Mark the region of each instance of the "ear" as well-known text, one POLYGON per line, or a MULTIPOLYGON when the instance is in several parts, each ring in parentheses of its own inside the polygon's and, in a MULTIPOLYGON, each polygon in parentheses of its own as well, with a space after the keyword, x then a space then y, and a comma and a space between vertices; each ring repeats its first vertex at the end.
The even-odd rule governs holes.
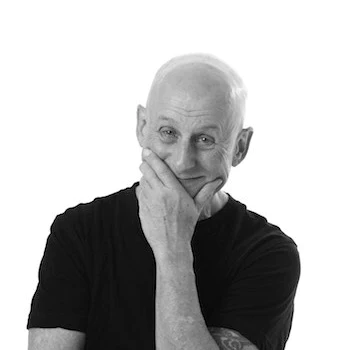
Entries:
POLYGON ((248 151, 250 143, 253 133, 253 128, 250 127, 246 129, 242 129, 240 133, 238 135, 236 140, 235 149, 232 161, 232 166, 236 166, 242 162, 246 155, 248 151))
POLYGON ((145 135, 144 137, 146 122, 147 122, 146 115, 146 110, 143 106, 139 105, 138 104, 137 111, 137 127, 136 131, 138 140, 139 143, 142 148, 144 147, 144 141, 145 135))

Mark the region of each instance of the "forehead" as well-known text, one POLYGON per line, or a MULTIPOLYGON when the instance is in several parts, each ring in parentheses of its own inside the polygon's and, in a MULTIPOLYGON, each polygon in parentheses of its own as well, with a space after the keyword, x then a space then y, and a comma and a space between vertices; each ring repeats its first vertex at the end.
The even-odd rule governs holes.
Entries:
POLYGON ((192 64, 178 67, 167 73, 158 84, 158 96, 160 100, 165 100, 171 98, 174 94, 186 101, 194 101, 228 97, 231 92, 231 88, 227 78, 223 73, 212 67, 207 65, 194 65, 192 64))
POLYGON ((184 116, 194 116, 205 115, 220 119, 228 114, 232 111, 232 90, 230 85, 224 75, 216 70, 208 67, 188 65, 172 71, 165 76, 157 85, 151 93, 150 106, 152 110, 152 116, 156 115, 161 111, 167 110, 167 112, 177 113, 184 116))

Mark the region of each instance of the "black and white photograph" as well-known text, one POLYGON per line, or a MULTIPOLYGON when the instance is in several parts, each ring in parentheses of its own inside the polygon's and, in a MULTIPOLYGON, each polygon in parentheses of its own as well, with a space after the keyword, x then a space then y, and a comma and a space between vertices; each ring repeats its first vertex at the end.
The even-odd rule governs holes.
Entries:
POLYGON ((350 284, 349 218, 350 12, 346 1, 227 1, 57 1, 4 1, 0 5, 0 52, 1 242, 0 267, 2 276, 0 325, 2 349, 55 350, 273 350, 347 349, 350 284))

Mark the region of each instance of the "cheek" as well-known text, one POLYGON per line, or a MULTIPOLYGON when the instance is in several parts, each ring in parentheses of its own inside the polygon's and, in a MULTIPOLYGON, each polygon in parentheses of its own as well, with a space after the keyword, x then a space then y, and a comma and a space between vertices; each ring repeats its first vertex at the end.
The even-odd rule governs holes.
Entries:
POLYGON ((216 150, 215 151, 210 158, 210 167, 214 173, 227 179, 231 168, 231 161, 229 152, 224 148, 220 148, 216 150))
POLYGON ((169 156, 170 152, 170 150, 168 146, 161 142, 157 134, 155 133, 151 133, 147 135, 145 143, 145 147, 150 148, 157 156, 163 160, 164 160, 169 156))

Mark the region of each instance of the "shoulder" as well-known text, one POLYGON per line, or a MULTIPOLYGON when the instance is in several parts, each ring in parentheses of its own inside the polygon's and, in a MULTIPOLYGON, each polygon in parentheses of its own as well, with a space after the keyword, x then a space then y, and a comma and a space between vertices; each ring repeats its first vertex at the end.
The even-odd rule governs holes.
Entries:
POLYGON ((241 334, 238 332, 228 328, 218 327, 207 327, 210 333, 218 345, 220 350, 258 350, 258 348, 251 342, 241 334))
POLYGON ((118 212, 124 210, 134 203, 134 191, 135 183, 133 186, 105 196, 100 196, 95 198, 89 202, 83 202, 67 208, 64 212, 59 213, 54 220, 51 227, 53 231, 58 230, 63 230, 67 229, 70 231, 74 231, 78 234, 85 232, 99 222, 108 222, 118 214, 118 212))
POLYGON ((231 197, 237 212, 239 214, 236 226, 236 233, 230 261, 232 266, 233 262, 238 268, 234 271, 238 272, 240 277, 244 276, 257 277, 253 280, 262 287, 261 282, 274 280, 275 285, 281 283, 280 288, 289 291, 294 290, 298 282, 300 274, 300 259, 297 243, 279 227, 267 220, 267 218, 253 211, 247 209, 246 205, 236 200, 231 197))
POLYGON ((258 251, 263 251, 265 252, 277 249, 282 246, 287 247, 294 252, 297 251, 297 245, 293 238, 276 224, 271 222, 264 216, 252 210, 248 209, 246 205, 234 199, 230 195, 230 201, 236 209, 237 217, 235 217, 237 234, 236 239, 241 251, 247 249, 247 253, 258 251))
POLYGON ((82 260, 86 260, 87 256, 91 255, 92 251, 102 251, 110 243, 113 238, 115 233, 123 222, 136 222, 136 220, 129 220, 131 215, 137 215, 137 208, 136 199, 134 200, 132 188, 127 188, 115 193, 110 194, 106 196, 97 197, 92 201, 79 204, 68 208, 55 217, 50 227, 50 233, 47 240, 47 244, 53 247, 61 248, 68 252, 73 256, 80 256, 82 260))

